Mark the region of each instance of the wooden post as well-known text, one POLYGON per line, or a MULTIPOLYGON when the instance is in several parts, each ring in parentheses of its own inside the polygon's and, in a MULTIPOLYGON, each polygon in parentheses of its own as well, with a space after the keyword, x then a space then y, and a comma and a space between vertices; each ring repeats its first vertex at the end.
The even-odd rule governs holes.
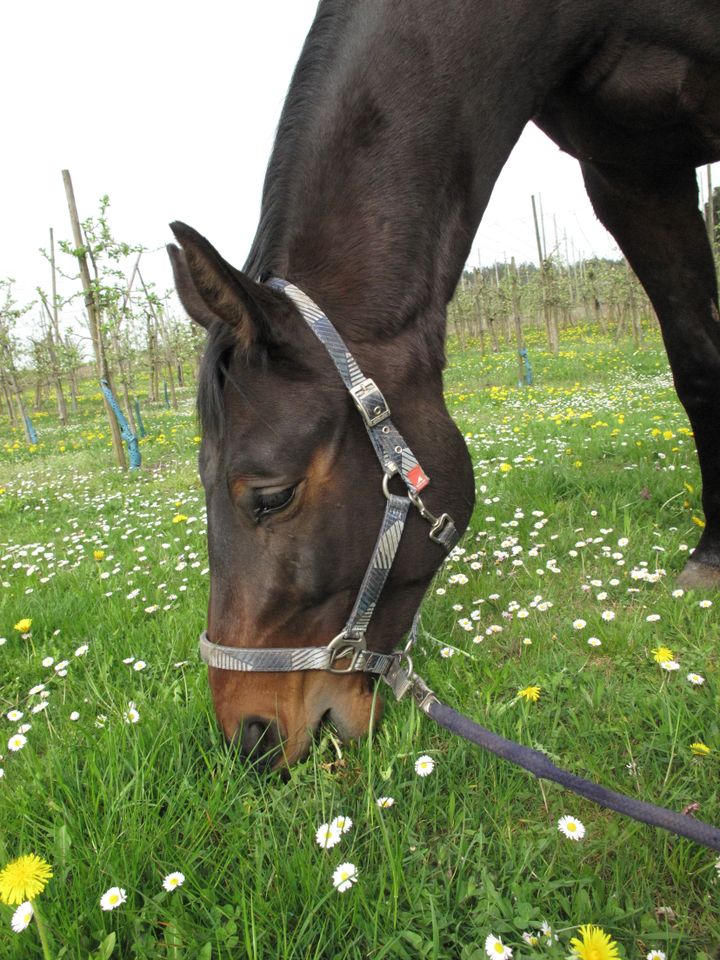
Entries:
POLYGON ((557 326, 557 318, 552 310, 549 300, 548 281, 548 267, 541 238, 534 194, 531 198, 540 269, 543 305, 543 312, 549 348, 555 356, 559 351, 559 338, 557 326))
POLYGON ((519 385, 523 385, 525 373, 523 357, 521 353, 525 346, 522 328, 517 267, 513 256, 510 263, 511 279, 511 285, 512 307, 517 351, 518 357, 518 381, 519 385))
MULTIPOLYGON (((83 238, 69 170, 63 170, 62 174, 68 205, 72 229, 84 294, 86 309, 88 314, 91 337, 95 353, 97 376, 111 382, 110 375, 105 354, 99 313, 92 288, 83 238)), ((103 401, 110 426, 114 452, 117 465, 123 469, 127 468, 126 458, 118 424, 107 400, 103 394, 103 401)))

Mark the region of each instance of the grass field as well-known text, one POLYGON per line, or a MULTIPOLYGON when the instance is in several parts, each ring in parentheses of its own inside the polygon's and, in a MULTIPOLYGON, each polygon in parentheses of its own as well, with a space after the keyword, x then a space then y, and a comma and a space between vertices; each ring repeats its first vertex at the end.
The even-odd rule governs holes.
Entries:
MULTIPOLYGON (((135 477, 114 471, 98 398, 87 394, 82 423, 61 432, 47 416, 34 418, 42 446, 32 450, 6 429, 0 439, 0 769, 0 865, 32 851, 49 861, 55 875, 37 901, 56 957, 74 958, 441 958, 481 960, 490 933, 521 957, 566 957, 580 924, 599 924, 628 960, 659 950, 670 960, 720 958, 720 863, 715 853, 595 807, 445 734, 407 703, 390 704, 374 739, 337 751, 327 735, 287 781, 259 777, 223 747, 216 728, 204 668, 195 654, 208 591, 202 490, 196 474, 197 426, 189 393, 178 414, 145 405, 144 469, 135 477), (315 843, 316 829, 342 814, 354 824, 330 850, 315 843), (343 894, 333 888, 332 872, 345 861, 356 865, 357 882, 343 894), (567 839, 556 826, 563 815, 578 817, 587 830, 582 841, 567 839), (117 885, 128 897, 115 911, 101 911, 100 896, 117 885), (430 776, 417 776, 414 762, 425 754, 436 763, 430 776), (186 881, 171 893, 163 889, 163 877, 180 870, 186 881)), ((563 332, 563 354, 554 360, 530 342, 536 387, 517 389, 514 353, 452 352, 447 382, 449 408, 466 434, 475 465, 478 501, 470 530, 429 591, 416 667, 441 698, 497 732, 543 750, 558 764, 628 794, 679 810, 698 802, 700 818, 720 824, 719 597, 674 591, 674 581, 703 525, 695 448, 656 335, 639 353, 578 328, 563 332), (679 669, 663 669, 652 651, 668 647, 679 669), (541 687, 535 703, 517 694, 528 686, 541 687)), ((16 935, 9 926, 14 907, 0 905, 0 958, 29 960, 42 956, 36 924, 16 935)))

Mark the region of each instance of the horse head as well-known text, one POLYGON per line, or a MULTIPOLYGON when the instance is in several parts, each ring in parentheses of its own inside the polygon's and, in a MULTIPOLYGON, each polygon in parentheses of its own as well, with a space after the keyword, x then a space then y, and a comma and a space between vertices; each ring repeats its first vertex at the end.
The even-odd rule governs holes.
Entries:
MULTIPOLYGON (((200 376, 198 406, 202 427, 200 473, 206 496, 211 581, 207 633, 211 643, 240 648, 307 648, 324 646, 342 630, 360 588, 384 515, 383 475, 362 421, 329 356, 288 296, 232 268, 202 236, 183 224, 172 225, 181 247, 169 246, 178 293, 189 316, 209 331, 200 376)), ((372 722, 373 689, 367 674, 320 671, 241 673, 210 666, 209 679, 217 718, 227 740, 236 742, 243 754, 279 767, 305 756, 320 722, 329 718, 344 741, 362 735, 372 722)), ((473 506, 473 473, 465 443, 446 410, 442 392, 442 347, 427 350, 415 325, 387 337, 346 340, 365 373, 375 380, 389 403, 393 419, 432 481, 424 498, 432 512, 449 512, 459 531, 465 528, 473 506)), ((398 647, 445 552, 428 534, 427 524, 412 510, 393 566, 367 630, 367 648, 388 653, 398 647)), ((343 330, 342 315, 332 319, 343 330)), ((322 306, 322 291, 312 291, 322 306)))

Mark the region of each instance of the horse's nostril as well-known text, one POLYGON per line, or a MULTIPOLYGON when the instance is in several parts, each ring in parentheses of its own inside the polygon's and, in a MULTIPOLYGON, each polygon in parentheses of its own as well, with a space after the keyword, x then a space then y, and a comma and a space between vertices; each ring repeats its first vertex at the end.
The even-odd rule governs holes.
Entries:
POLYGON ((237 737, 241 755, 260 766, 268 766, 276 759, 277 751, 281 743, 280 731, 276 722, 258 717, 248 717, 243 721, 237 737))

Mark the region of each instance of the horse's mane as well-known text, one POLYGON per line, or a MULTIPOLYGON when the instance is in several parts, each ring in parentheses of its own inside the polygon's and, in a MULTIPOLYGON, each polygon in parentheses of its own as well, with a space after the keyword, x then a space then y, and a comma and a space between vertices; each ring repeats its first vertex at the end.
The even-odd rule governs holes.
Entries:
POLYGON ((275 141, 264 182, 260 220, 248 258, 243 270, 255 279, 272 270, 273 261, 284 236, 284 219, 291 206, 291 191, 297 180, 297 167, 304 153, 303 146, 311 135, 311 117, 322 101, 321 88, 341 47, 341 39, 352 14, 352 5, 345 0, 321 0, 315 20, 306 40, 292 78, 277 130, 275 141))

